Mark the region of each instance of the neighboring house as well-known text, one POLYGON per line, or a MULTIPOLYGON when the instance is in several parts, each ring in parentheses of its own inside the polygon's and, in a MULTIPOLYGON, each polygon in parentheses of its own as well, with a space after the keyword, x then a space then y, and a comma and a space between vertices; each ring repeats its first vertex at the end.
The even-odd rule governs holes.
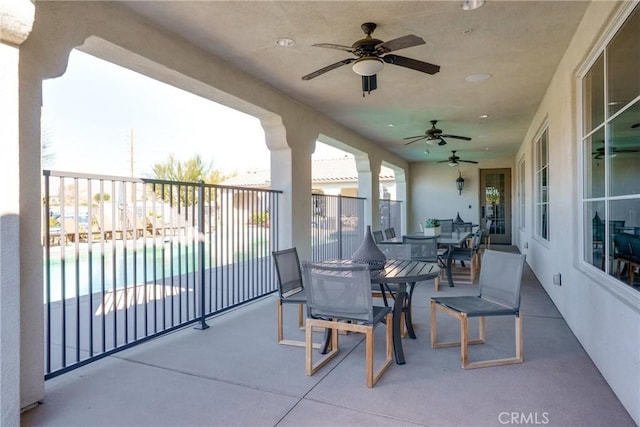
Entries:
MULTIPOLYGON (((358 174, 353 156, 347 154, 342 158, 313 159, 312 186, 313 192, 321 194, 358 197, 358 174)), ((247 187, 267 189, 271 187, 270 170, 250 170, 236 175, 220 183, 222 185, 247 187)), ((385 199, 395 199, 396 195, 395 176, 393 170, 382 165, 379 177, 380 185, 380 198, 385 199)))

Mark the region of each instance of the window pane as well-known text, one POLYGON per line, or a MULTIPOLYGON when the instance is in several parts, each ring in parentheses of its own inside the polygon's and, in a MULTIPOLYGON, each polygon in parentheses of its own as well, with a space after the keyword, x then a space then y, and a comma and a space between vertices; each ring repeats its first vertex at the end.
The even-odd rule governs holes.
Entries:
POLYGON ((548 205, 544 204, 540 206, 540 231, 539 235, 544 239, 548 239, 548 205))
POLYGON ((610 195, 614 196, 640 194, 640 102, 638 102, 618 116, 611 122, 610 131, 611 137, 608 152, 610 155, 610 195))
POLYGON ((526 162, 522 161, 519 166, 519 195, 518 193, 519 200, 519 228, 524 229, 526 225, 526 205, 525 196, 526 184, 525 167, 525 163, 526 162))
POLYGON ((583 79, 583 118, 584 126, 583 133, 587 134, 604 122, 604 57, 602 53, 598 59, 583 79))
POLYGON ((585 139, 585 153, 590 153, 585 155, 585 166, 584 197, 589 198, 604 197, 605 193, 605 168, 604 164, 605 160, 604 141, 605 136, 603 127, 589 137, 585 139))
POLYGON ((609 113, 609 117, 621 109, 640 94, 640 12, 636 8, 616 35, 608 47, 607 54, 608 97, 607 102, 609 113))
POLYGON ((604 210, 605 212, 604 202, 586 202, 584 210, 585 237, 584 242, 584 251, 585 261, 600 269, 604 269, 604 265, 603 261, 604 257, 604 210))
POLYGON ((624 233, 627 234, 634 234, 636 227, 640 227, 640 198, 636 199, 618 200, 611 201, 609 206, 610 218, 607 222, 610 235, 609 246, 611 255, 609 259, 612 261, 609 267, 610 274, 616 276, 620 273, 620 280, 627 282, 628 272, 625 266, 620 266, 621 268, 617 265, 615 251, 617 250, 615 244, 617 239, 616 234, 624 233))

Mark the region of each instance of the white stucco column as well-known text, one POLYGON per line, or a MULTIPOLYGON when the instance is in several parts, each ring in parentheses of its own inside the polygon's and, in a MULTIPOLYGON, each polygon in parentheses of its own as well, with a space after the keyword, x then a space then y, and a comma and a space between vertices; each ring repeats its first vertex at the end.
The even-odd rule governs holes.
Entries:
POLYGON ((405 169, 394 168, 394 172, 396 188, 396 200, 401 201, 401 217, 403 217, 401 234, 406 234, 414 230, 414 225, 409 221, 413 221, 413 218, 408 218, 408 192, 406 174, 405 169))
POLYGON ((283 191, 279 206, 279 243, 281 248, 296 246, 301 260, 311 260, 311 220, 312 154, 315 149, 315 143, 318 136, 317 132, 304 125, 304 121, 292 120, 286 124, 278 117, 262 120, 267 145, 271 151, 271 188, 283 191))
POLYGON ((28 0, 0 0, 0 80, 0 137, 2 153, 0 157, 0 178, 3 183, 0 187, 0 426, 15 426, 20 424, 20 285, 20 252, 19 153, 19 49, 30 33, 34 22, 35 6, 28 0))
POLYGON ((358 196, 368 199, 365 205, 365 225, 371 225, 373 230, 380 229, 380 220, 379 201, 380 197, 379 184, 379 178, 381 167, 381 161, 366 154, 357 154, 355 157, 356 167, 358 174, 358 196))

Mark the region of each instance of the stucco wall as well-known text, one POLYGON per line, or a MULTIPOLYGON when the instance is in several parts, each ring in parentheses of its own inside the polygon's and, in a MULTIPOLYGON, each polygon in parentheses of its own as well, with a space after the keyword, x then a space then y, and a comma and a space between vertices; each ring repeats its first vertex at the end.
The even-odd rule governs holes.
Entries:
POLYGON ((581 262, 582 253, 579 192, 580 165, 579 138, 578 71, 599 43, 610 23, 625 4, 617 2, 592 2, 585 15, 549 86, 515 159, 525 158, 527 171, 527 228, 520 234, 523 241, 529 240, 527 261, 578 339, 637 424, 640 421, 640 293, 581 262), (533 153, 532 142, 543 123, 548 123, 549 135, 550 240, 545 242, 533 237, 533 168, 533 153), (552 285, 553 273, 562 273, 562 286, 552 285))
POLYGON ((515 200, 513 180, 515 176, 513 158, 484 160, 476 164, 463 164, 459 167, 451 167, 447 163, 425 162, 411 164, 410 189, 411 213, 408 219, 408 231, 418 231, 418 223, 428 218, 455 218, 458 212, 463 220, 477 224, 480 220, 480 209, 478 196, 480 189, 480 169, 505 168, 512 168, 512 200, 515 200), (462 194, 458 193, 455 182, 458 176, 459 169, 465 181, 462 194))

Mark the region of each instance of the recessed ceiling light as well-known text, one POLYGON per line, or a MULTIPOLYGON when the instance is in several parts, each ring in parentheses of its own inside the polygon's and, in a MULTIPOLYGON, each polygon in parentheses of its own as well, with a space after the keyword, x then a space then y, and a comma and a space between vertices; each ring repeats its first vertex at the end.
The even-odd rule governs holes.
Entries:
POLYGON ((277 46, 286 48, 293 47, 296 43, 294 39, 286 37, 282 37, 284 38, 279 38, 274 41, 277 46))
POLYGON ((476 83, 483 82, 490 79, 492 75, 488 73, 477 73, 479 74, 474 74, 470 75, 465 78, 466 81, 472 83, 476 83))
POLYGON ((461 3, 461 8, 464 10, 472 10, 476 9, 480 7, 484 4, 485 0, 464 0, 462 4, 461 3))
POLYGON ((389 127, 393 127, 396 125, 392 123, 389 123, 385 126, 389 127))
POLYGON ((478 118, 483 119, 490 117, 486 114, 482 114, 478 116, 478 118))

